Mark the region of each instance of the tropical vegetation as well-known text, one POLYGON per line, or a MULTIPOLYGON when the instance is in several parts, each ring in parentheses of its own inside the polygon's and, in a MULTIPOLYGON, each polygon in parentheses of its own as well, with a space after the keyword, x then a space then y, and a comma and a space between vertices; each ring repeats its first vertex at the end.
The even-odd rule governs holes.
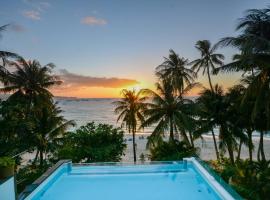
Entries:
POLYGON ((144 122, 144 117, 143 112, 146 108, 145 97, 141 97, 140 94, 142 92, 137 92, 133 89, 132 91, 124 89, 123 91, 122 89, 122 95, 124 97, 120 100, 113 102, 116 106, 115 111, 116 114, 119 114, 117 121, 121 121, 121 126, 126 128, 130 134, 131 133, 132 133, 133 149, 134 162, 138 161, 137 160, 136 153, 136 145, 135 136, 136 132, 138 129, 140 124, 144 122))
POLYGON ((54 158, 61 159, 71 159, 74 163, 85 162, 117 162, 121 161, 121 157, 124 155, 124 151, 126 147, 124 140, 124 132, 119 128, 114 128, 113 126, 105 124, 96 124, 92 122, 86 125, 81 127, 74 131, 65 133, 61 139, 59 139, 58 144, 56 155, 54 155, 54 158))
MULTIPOLYGON (((156 127, 148 138, 147 147, 149 151, 148 159, 153 160, 178 160, 188 156, 200 156, 200 150, 197 145, 199 139, 204 140, 205 134, 211 134, 217 160, 209 161, 209 165, 218 173, 239 193, 246 199, 269 199, 270 193, 270 173, 269 159, 265 153, 264 146, 265 136, 270 132, 270 8, 248 10, 237 26, 237 36, 223 38, 215 44, 207 40, 199 40, 194 47, 200 52, 200 57, 192 61, 179 55, 172 48, 162 63, 156 67, 155 73, 157 81, 155 90, 145 89, 139 91, 123 89, 122 98, 114 102, 115 112, 118 116, 117 120, 132 136, 132 143, 134 162, 137 162, 135 133, 150 126, 156 127), (213 83, 213 75, 237 72, 242 76, 237 84, 227 89, 217 83, 213 83), (224 63, 224 55, 217 51, 228 46, 235 48, 237 52, 230 63, 224 63), (196 81, 200 73, 207 75, 208 83, 205 87, 196 81), (200 87, 200 91, 197 98, 189 98, 188 93, 196 87, 200 87), (246 161, 242 155, 243 147, 248 148, 248 156, 246 161), (254 144, 254 137, 257 133, 259 138, 258 149, 254 144), (257 153, 256 159, 252 153, 257 153)), ((36 60, 28 61, 16 54, 0 50, 0 80, 3 86, 0 91, 9 94, 8 98, 0 102, 0 157, 17 155, 15 160, 19 164, 21 152, 30 152, 36 155, 30 164, 18 170, 19 188, 22 188, 59 159, 71 159, 75 162, 121 161, 126 145, 124 139, 124 132, 119 128, 115 128, 110 125, 90 123, 73 131, 69 128, 75 125, 73 121, 67 121, 61 115, 61 111, 49 90, 53 86, 61 85, 61 80, 52 73, 53 64, 42 65, 36 60)), ((147 155, 141 154, 140 159, 144 162, 147 155)), ((5 25, 0 28, 0 33, 9 26, 5 25)))

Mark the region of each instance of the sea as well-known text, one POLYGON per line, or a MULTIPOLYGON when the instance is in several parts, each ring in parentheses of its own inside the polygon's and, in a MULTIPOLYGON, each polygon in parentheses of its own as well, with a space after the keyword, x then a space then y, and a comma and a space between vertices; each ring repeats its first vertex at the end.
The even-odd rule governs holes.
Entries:
MULTIPOLYGON (((69 130, 73 130, 90 122, 100 123, 104 123, 109 124, 115 127, 121 127, 121 122, 117 122, 117 114, 114 113, 115 105, 112 103, 120 99, 114 98, 88 98, 66 97, 54 97, 55 103, 56 101, 58 105, 62 111, 62 116, 67 120, 74 120, 77 125, 69 130)), ((137 132, 137 134, 150 135, 153 131, 156 125, 153 125, 137 132)), ((0 99, 4 100, 8 98, 9 95, 1 94, 0 99)), ((220 134, 217 127, 214 131, 215 135, 220 134)), ((258 137, 259 133, 255 131, 253 134, 254 137, 258 137)), ((264 136, 270 139, 270 132, 264 136)), ((188 97, 193 100, 197 97, 188 97)), ((212 133, 206 133, 205 136, 210 135, 212 133)), ((125 134, 129 134, 124 128, 125 134)))
MULTIPOLYGON (((62 109, 62 115, 68 120, 73 120, 77 123, 75 128, 85 125, 90 122, 100 123, 104 123, 112 125, 115 127, 121 127, 121 122, 117 122, 117 114, 114 113, 115 106, 112 102, 119 100, 114 98, 92 98, 60 97, 55 97, 55 101, 58 102, 58 106, 62 109)), ((137 132, 139 134, 149 135, 154 131, 155 126, 153 125, 137 132)), ((218 128, 215 128, 214 131, 215 135, 219 134, 218 128)), ((254 137, 258 137, 259 133, 255 131, 253 134, 254 137)), ((270 139, 270 135, 269 133, 264 136, 270 139)), ((210 132, 205 134, 205 136, 212 134, 210 132)), ((188 97, 193 100, 197 97, 188 97)), ((127 135, 129 133, 123 128, 123 129, 127 135)))
MULTIPOLYGON (((100 123, 104 123, 109 124, 115 127, 120 127, 121 123, 117 122, 117 116, 114 112, 115 106, 113 102, 120 99, 102 98, 77 98, 55 97, 55 100, 58 104, 62 111, 62 115, 65 119, 69 120, 73 120, 77 123, 76 127, 71 128, 70 131, 72 131, 81 126, 85 125, 90 122, 100 123)), ((211 159, 215 159, 214 148, 211 133, 207 133, 203 135, 203 140, 196 140, 195 143, 200 149, 200 154, 201 158, 206 160, 211 159)), ((136 133, 137 155, 142 155, 140 154, 148 155, 149 153, 145 146, 147 142, 146 137, 151 134, 155 127, 154 125, 143 130, 141 130, 136 133)), ((125 151, 125 155, 122 156, 122 162, 131 162, 133 159, 132 141, 132 137, 123 127, 123 131, 125 132, 125 141, 127 145, 127 149, 125 151)), ((33 159, 35 154, 33 153, 24 153, 22 156, 23 160, 22 165, 26 165, 28 161, 33 159)), ((269 133, 265 138, 265 151, 268 158, 270 158, 270 140, 269 133)), ((258 147, 259 135, 256 131, 253 135, 254 140, 254 144, 256 148, 258 147)), ((248 158, 248 150, 243 146, 243 157, 248 158)), ((219 133, 218 129, 214 129, 214 132, 217 136, 219 133)), ((254 157, 256 157, 256 151, 254 151, 254 157)))
MULTIPOLYGON (((75 128, 85 125, 90 122, 100 123, 104 123, 112 125, 115 127, 121 127, 121 121, 117 122, 117 114, 114 112, 115 106, 112 102, 119 100, 115 98, 76 98, 56 97, 55 100, 62 111, 62 115, 65 119, 69 120, 73 120, 77 123, 75 128)), ((154 126, 143 129, 137 132, 139 134, 151 134, 154 126)), ((125 130, 123 126, 123 130, 128 134, 125 130)))

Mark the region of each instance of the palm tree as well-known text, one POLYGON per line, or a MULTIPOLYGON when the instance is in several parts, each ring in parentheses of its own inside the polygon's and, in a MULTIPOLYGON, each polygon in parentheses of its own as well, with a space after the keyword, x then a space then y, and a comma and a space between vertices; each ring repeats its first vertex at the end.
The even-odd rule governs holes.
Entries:
POLYGON ((190 63, 192 65, 192 71, 193 69, 196 73, 197 74, 201 69, 203 76, 206 72, 207 73, 209 84, 212 91, 213 91, 213 88, 210 75, 211 74, 213 73, 216 67, 214 66, 218 65, 221 66, 224 59, 224 57, 222 54, 216 53, 215 52, 217 47, 216 45, 212 46, 211 45, 210 41, 206 40, 199 40, 201 41, 197 41, 196 46, 195 44, 196 49, 200 52, 201 56, 201 58, 195 60, 190 63))
POLYGON ((57 139, 59 136, 63 135, 66 130, 71 126, 75 126, 75 122, 71 120, 69 121, 65 120, 63 116, 60 115, 61 111, 59 107, 57 107, 57 104, 51 102, 49 106, 48 103, 47 103, 42 106, 40 105, 34 113, 34 117, 33 121, 35 125, 33 132, 35 133, 34 138, 34 145, 36 146, 37 150, 36 154, 36 158, 37 158, 39 154, 39 158, 40 166, 43 166, 44 158, 44 154, 46 154, 53 150, 54 143, 57 139))
POLYGON ((178 93, 180 96, 186 86, 189 85, 193 82, 196 75, 192 70, 186 67, 188 63, 188 60, 182 57, 181 57, 177 54, 171 49, 169 51, 170 53, 168 58, 164 57, 164 62, 156 68, 156 75, 161 79, 165 79, 170 80, 171 83, 173 87, 174 91, 178 93))
MULTIPOLYGON (((213 130, 213 127, 219 127, 219 149, 223 151, 228 150, 229 156, 232 163, 234 163, 234 152, 237 148, 237 140, 241 139, 245 142, 245 138, 242 131, 238 126, 235 121, 235 117, 233 117, 235 110, 232 109, 231 100, 226 94, 225 96, 223 89, 219 86, 215 84, 214 90, 206 89, 201 92, 200 96, 197 100, 197 104, 198 104, 200 108, 199 115, 201 120, 203 120, 202 125, 198 131, 202 131, 207 132, 213 130)), ((212 131, 217 159, 219 159, 219 154, 217 146, 213 132, 212 131)))
POLYGON ((38 102, 39 99, 50 98, 53 96, 48 90, 49 87, 62 83, 57 76, 51 74, 54 64, 50 63, 44 66, 42 66, 37 60, 31 61, 27 61, 22 58, 20 58, 15 62, 10 63, 10 65, 15 67, 15 71, 7 71, 0 73, 0 77, 4 79, 3 86, 0 90, 0 92, 12 93, 11 98, 18 96, 22 96, 26 97, 29 101, 29 108, 38 102))
POLYGON ((144 123, 144 117, 143 113, 146 108, 147 104, 146 102, 145 104, 145 97, 141 97, 141 91, 137 92, 135 90, 129 91, 131 90, 122 89, 122 94, 123 98, 120 100, 113 102, 117 107, 115 109, 115 113, 118 114, 117 122, 121 120, 122 126, 127 128, 125 129, 127 129, 129 133, 132 133, 133 141, 133 148, 134 162, 136 162, 136 148, 135 135, 138 129, 140 124, 144 123))
POLYGON ((253 128, 253 123, 251 122, 250 115, 250 111, 249 107, 245 107, 250 105, 251 104, 243 106, 242 104, 242 100, 246 89, 243 84, 238 84, 228 89, 228 91, 226 95, 227 100, 229 103, 228 111, 226 111, 230 114, 230 118, 229 120, 233 126, 237 127, 237 129, 239 132, 238 136, 239 138, 239 142, 237 160, 240 160, 241 153, 241 149, 243 144, 248 146, 249 150, 250 162, 252 159, 252 151, 253 147, 251 135, 253 128))
POLYGON ((270 129, 270 103, 269 99, 270 91, 270 38, 270 8, 265 9, 254 9, 248 10, 247 15, 242 19, 237 27, 242 33, 236 37, 228 37, 221 40, 219 45, 227 46, 229 45, 238 48, 241 52, 241 54, 236 56, 234 62, 228 64, 218 69, 218 71, 243 71, 244 76, 248 72, 252 72, 252 77, 247 87, 243 100, 246 101, 250 97, 254 98, 254 103, 252 109, 251 118, 255 126, 260 129, 260 142, 258 154, 260 153, 263 160, 264 160, 263 140, 263 132, 270 129), (264 117, 267 124, 263 126, 258 119, 262 119, 264 117))
POLYGON ((270 22, 270 6, 266 7, 268 8, 262 9, 250 9, 246 11, 246 15, 242 18, 241 18, 239 23, 236 28, 237 31, 241 31, 241 35, 240 33, 237 37, 226 37, 222 39, 219 43, 219 45, 226 46, 232 46, 237 48, 246 53, 253 52, 269 51, 270 47, 270 28, 269 30, 270 22))
MULTIPOLYGON (((156 124, 156 126, 150 138, 150 142, 154 142, 155 140, 159 140, 165 133, 169 132, 169 137, 170 141, 174 141, 179 133, 182 136, 184 140, 189 146, 193 146, 193 139, 190 134, 190 140, 187 135, 187 131, 191 132, 194 120, 192 114, 192 108, 191 110, 193 104, 192 100, 186 99, 181 96, 176 96, 173 91, 174 89, 169 81, 163 80, 163 82, 156 84, 157 88, 157 92, 147 89, 144 90, 144 93, 147 94, 152 101, 152 103, 149 103, 148 108, 143 114, 147 117, 141 127, 147 127, 156 124)), ((189 91, 193 86, 192 84, 182 90, 182 94, 189 91)))

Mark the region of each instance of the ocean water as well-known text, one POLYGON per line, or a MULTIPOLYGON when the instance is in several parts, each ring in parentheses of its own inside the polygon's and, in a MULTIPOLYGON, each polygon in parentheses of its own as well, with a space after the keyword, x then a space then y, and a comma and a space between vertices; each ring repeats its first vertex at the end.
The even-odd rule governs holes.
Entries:
MULTIPOLYGON (((78 98, 64 98, 60 97, 62 98, 56 98, 57 103, 58 101, 58 106, 63 110, 62 115, 68 120, 73 120, 77 123, 76 127, 79 127, 93 121, 97 123, 104 123, 119 127, 121 126, 121 122, 117 122, 117 116, 114 112, 115 106, 113 102, 119 99, 105 98, 93 98, 85 99, 87 98, 82 99, 78 98)), ((154 126, 152 126, 138 132, 139 133, 147 134, 151 134, 152 130, 153 130, 154 126)))
MULTIPOLYGON (((117 115, 114 113, 115 105, 113 105, 113 102, 120 99, 112 98, 86 98, 64 97, 55 97, 55 101, 59 104, 58 105, 62 110, 62 115, 68 120, 74 120, 76 123, 76 128, 86 124, 93 121, 97 123, 104 123, 112 125, 116 127, 120 127, 122 123, 118 122, 117 124, 117 115)), ((137 132, 137 134, 151 134, 155 126, 153 125, 137 132)), ((0 94, 0 99, 5 100, 10 96, 5 94, 0 94)), ((216 127, 214 130, 215 135, 219 135, 219 131, 216 127)), ((253 134, 254 137, 258 137, 259 133, 255 131, 253 134)), ((264 136, 270 140, 270 132, 264 136)), ((190 99, 195 100, 197 97, 190 97, 190 99)), ((207 133, 204 135, 211 135, 211 133, 207 133)), ((124 128, 122 129, 128 134, 124 128)), ((73 130, 74 128, 70 129, 73 130)))
MULTIPOLYGON (((58 102, 58 106, 63 110, 62 115, 68 120, 74 120, 77 124, 75 128, 86 124, 93 121, 97 123, 104 123, 119 127, 122 125, 119 121, 117 124, 117 115, 114 113, 115 105, 112 103, 118 99, 111 98, 73 98, 57 97, 54 99, 58 102)), ((155 126, 153 125, 137 132, 139 134, 151 134, 155 126)), ((255 131, 253 135, 254 137, 258 137, 259 133, 255 131)), ((218 135, 218 129, 214 129, 215 135, 218 135)), ((270 137, 269 133, 265 136, 268 138, 270 137)), ((206 135, 211 135, 211 133, 207 133, 206 135)), ((190 97, 193 99, 195 97, 190 97)))

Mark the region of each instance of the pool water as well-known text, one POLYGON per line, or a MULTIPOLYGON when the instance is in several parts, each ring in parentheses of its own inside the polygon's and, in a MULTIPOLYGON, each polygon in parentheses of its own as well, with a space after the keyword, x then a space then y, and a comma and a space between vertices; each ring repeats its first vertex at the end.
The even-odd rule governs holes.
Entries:
POLYGON ((196 200, 211 200, 224 199, 209 184, 192 164, 187 164, 174 162, 169 164, 139 165, 117 166, 71 166, 71 164, 61 167, 25 199, 38 200, 110 200, 169 200, 183 199, 196 200))

